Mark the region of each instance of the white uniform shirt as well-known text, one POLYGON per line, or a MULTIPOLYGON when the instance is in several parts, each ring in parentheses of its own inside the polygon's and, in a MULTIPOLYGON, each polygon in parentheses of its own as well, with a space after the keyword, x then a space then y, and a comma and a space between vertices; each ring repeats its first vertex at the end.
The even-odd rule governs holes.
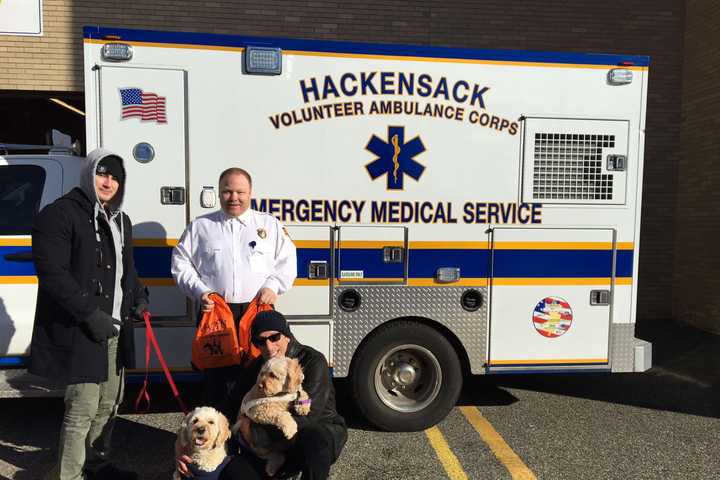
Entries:
POLYGON ((192 299, 199 300, 203 294, 210 291, 220 293, 228 303, 242 303, 251 301, 262 288, 266 287, 281 295, 291 287, 297 274, 296 248, 278 220, 271 215, 248 209, 239 217, 230 217, 221 210, 194 219, 187 227, 172 253, 172 274, 180 289, 192 299))

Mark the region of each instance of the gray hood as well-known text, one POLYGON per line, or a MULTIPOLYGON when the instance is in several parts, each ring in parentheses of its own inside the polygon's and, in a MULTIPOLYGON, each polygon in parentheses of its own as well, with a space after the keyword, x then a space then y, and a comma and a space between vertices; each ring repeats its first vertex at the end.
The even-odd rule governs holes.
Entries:
POLYGON ((125 179, 119 188, 116 194, 108 204, 108 210, 114 214, 121 210, 125 191, 125 184, 127 181, 127 173, 125 168, 123 159, 118 155, 108 150, 98 148, 88 153, 81 170, 80 181, 80 187, 90 200, 99 205, 100 203, 95 187, 95 174, 98 163, 106 157, 113 156, 118 158, 122 166, 125 179))

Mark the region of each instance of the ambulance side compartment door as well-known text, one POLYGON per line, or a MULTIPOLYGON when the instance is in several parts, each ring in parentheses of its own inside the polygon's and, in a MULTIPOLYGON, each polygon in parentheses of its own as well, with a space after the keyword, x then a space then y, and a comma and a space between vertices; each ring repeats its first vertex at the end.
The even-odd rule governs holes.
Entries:
POLYGON ((494 228, 492 234, 492 265, 490 317, 489 370, 552 370, 559 369, 607 370, 609 366, 609 345, 610 317, 614 279, 615 233, 609 228, 494 228))
POLYGON ((311 346, 325 355, 327 359, 332 359, 331 337, 332 331, 332 320, 330 316, 332 297, 331 293, 334 281, 332 268, 333 260, 334 230, 331 226, 287 225, 285 229, 297 248, 297 277, 292 288, 278 297, 276 308, 289 318, 293 334, 304 344, 311 346))

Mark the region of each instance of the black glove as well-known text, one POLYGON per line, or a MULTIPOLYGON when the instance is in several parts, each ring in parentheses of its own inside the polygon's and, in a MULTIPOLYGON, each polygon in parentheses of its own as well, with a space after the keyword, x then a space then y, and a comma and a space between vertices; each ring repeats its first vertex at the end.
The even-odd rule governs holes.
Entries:
POLYGON ((109 315, 99 309, 96 310, 84 320, 83 324, 87 332, 92 339, 97 342, 100 343, 118 335, 118 331, 113 324, 117 322, 109 315))
POLYGON ((148 303, 142 298, 131 310, 131 316, 139 320, 144 320, 144 314, 148 309, 148 303))

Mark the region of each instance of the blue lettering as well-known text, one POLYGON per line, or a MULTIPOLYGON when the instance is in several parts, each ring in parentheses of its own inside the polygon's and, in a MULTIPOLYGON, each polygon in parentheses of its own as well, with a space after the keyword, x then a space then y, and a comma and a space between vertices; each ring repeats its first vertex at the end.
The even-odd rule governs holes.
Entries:
POLYGON ((431 77, 427 74, 421 74, 418 78, 418 83, 419 87, 417 90, 417 94, 422 97, 427 97, 431 94, 432 88, 431 81, 431 77))
POLYGON ((354 74, 350 73, 345 73, 341 78, 340 83, 341 89, 344 95, 349 96, 354 96, 356 93, 358 88, 355 83, 357 80, 354 74), (347 80, 354 82, 352 88, 347 88, 347 80))
POLYGON ((309 207, 307 200, 302 199, 297 202, 296 207, 297 217, 299 222, 306 222, 310 219, 308 214, 309 212, 308 205, 309 207))
POLYGON ((438 83, 436 87, 435 91, 433 95, 433 98, 437 98, 439 96, 443 96, 445 100, 449 100, 447 81, 443 76, 438 83))
POLYGON ((542 210, 542 204, 533 204, 532 207, 531 223, 536 224, 538 224, 542 223, 542 213, 541 208, 542 210))
POLYGON ((390 95, 395 93, 394 86, 394 77, 393 79, 394 73, 392 72, 381 72, 381 94, 386 95, 390 95))
POLYGON ((469 90, 469 86, 467 82, 461 80, 461 81, 456 82, 453 88, 453 92, 452 92, 454 100, 459 103, 462 103, 466 101, 468 97, 468 94, 461 95, 458 93, 461 86, 466 90, 469 90))
POLYGON ((481 90, 477 84, 474 87, 472 97, 469 105, 474 105, 477 99, 480 107, 481 108, 485 109, 485 103, 483 99, 482 95, 489 90, 489 87, 483 87, 481 90))
POLYGON ((340 97, 339 93, 332 80, 331 76, 327 75, 325 79, 323 87, 323 94, 322 98, 323 100, 327 99, 328 95, 331 94, 338 98, 340 97))
POLYGON ((518 217, 519 223, 523 224, 527 224, 529 220, 529 213, 530 207, 527 203, 522 203, 518 209, 518 217))
POLYGON ((356 222, 360 223, 361 217, 361 213, 364 207, 365 201, 358 202, 354 201, 352 201, 353 207, 355 211, 356 217, 356 222))
POLYGON ((489 203, 487 206, 487 219, 488 223, 492 224, 496 224, 499 223, 498 212, 499 207, 497 203, 489 203))
POLYGON ((267 213, 268 213, 273 216, 277 216, 278 213, 280 213, 281 203, 282 202, 278 199, 270 199, 268 203, 268 208, 267 213))
POLYGON ((314 78, 310 78, 311 85, 310 87, 306 86, 305 80, 300 80, 300 86, 303 97, 304 103, 308 103, 310 101, 308 95, 310 93, 312 93, 314 97, 314 101, 319 100, 319 94, 316 79, 314 78))
POLYGON ((286 222, 294 222, 294 202, 289 199, 282 199, 282 212, 281 221, 286 222))
POLYGON ((398 94, 401 95, 407 93, 407 95, 413 95, 414 91, 414 72, 407 75, 403 73, 399 73, 398 86, 398 94))
POLYGON ((372 72, 368 74, 362 71, 361 76, 361 87, 362 95, 367 95, 367 90, 371 90, 373 94, 377 95, 378 93, 375 87, 372 83, 373 78, 377 72, 372 72))
POLYGON ((371 202, 371 223, 386 223, 387 215, 387 204, 384 202, 371 202))
POLYGON ((254 197, 251 200, 251 209, 256 210, 262 212, 267 212, 267 200, 265 199, 261 199, 259 204, 254 197))

